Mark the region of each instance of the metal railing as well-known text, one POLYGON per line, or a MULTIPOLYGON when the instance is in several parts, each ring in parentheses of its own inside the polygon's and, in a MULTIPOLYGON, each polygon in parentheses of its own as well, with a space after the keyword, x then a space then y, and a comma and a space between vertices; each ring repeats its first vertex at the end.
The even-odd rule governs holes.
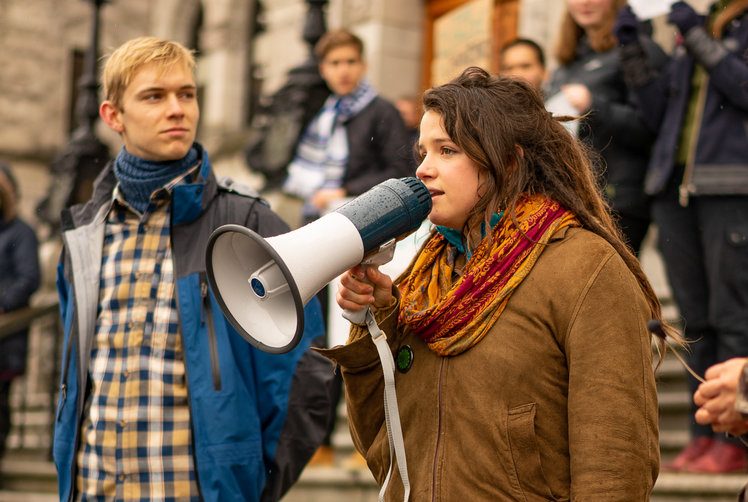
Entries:
POLYGON ((24 329, 29 330, 29 347, 25 374, 14 381, 14 386, 19 386, 14 393, 21 398, 11 401, 13 416, 21 418, 13 421, 12 435, 16 434, 20 441, 14 446, 21 449, 28 448, 35 449, 41 447, 48 448, 48 454, 51 459, 51 451, 56 397, 59 372, 59 354, 62 335, 58 303, 56 299, 43 301, 36 305, 0 314, 0 340, 24 329), (35 432, 44 436, 29 443, 27 433, 29 410, 30 405, 39 408, 48 413, 48 420, 43 421, 47 427, 35 432), (29 403, 30 396, 42 397, 46 402, 29 403))

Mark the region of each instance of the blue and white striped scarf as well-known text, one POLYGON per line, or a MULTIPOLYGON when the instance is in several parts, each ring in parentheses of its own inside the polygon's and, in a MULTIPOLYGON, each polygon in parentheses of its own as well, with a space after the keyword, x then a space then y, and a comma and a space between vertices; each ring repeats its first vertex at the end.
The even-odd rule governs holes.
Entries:
MULTIPOLYGON (((357 88, 351 93, 345 96, 330 95, 322 108, 303 133, 294 158, 288 168, 288 175, 283 187, 285 192, 299 197, 307 201, 317 191, 322 188, 336 188, 341 187, 349 154, 345 123, 362 110, 378 95, 366 80, 362 80, 357 88)), ((304 213, 308 215, 312 208, 305 207, 304 213)))

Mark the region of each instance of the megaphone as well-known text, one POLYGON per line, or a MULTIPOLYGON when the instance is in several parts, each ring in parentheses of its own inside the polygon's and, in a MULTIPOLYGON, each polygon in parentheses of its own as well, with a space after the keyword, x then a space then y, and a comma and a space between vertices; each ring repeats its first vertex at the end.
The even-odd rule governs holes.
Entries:
POLYGON ((309 224, 290 232, 266 239, 249 229, 239 225, 223 225, 210 235, 206 252, 207 270, 209 282, 226 317, 243 338, 264 352, 283 353, 292 350, 300 341, 304 327, 303 306, 318 292, 335 277, 380 251, 384 247, 393 247, 396 240, 416 230, 431 210, 431 197, 425 185, 415 177, 386 180, 332 212, 309 224))

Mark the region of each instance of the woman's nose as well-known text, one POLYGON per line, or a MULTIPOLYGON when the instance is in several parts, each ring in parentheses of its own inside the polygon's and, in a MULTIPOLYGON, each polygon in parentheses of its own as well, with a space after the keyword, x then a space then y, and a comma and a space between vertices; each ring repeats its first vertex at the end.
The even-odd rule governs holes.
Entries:
POLYGON ((416 176, 420 179, 428 178, 433 176, 433 167, 431 162, 428 156, 424 156, 420 163, 416 169, 416 176))

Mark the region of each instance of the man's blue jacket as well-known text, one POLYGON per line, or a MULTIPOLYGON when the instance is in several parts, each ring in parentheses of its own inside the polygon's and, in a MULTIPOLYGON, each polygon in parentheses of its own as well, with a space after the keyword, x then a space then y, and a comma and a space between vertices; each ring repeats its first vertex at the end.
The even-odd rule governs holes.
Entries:
MULTIPOLYGON (((195 468, 203 501, 240 501, 278 500, 296 479, 323 438, 329 419, 329 384, 333 375, 331 363, 309 349, 311 340, 324 333, 320 305, 315 299, 305 308, 305 329, 301 343, 288 354, 264 354, 245 341, 224 317, 207 282, 205 270, 205 249, 209 235, 218 226, 230 223, 243 225, 268 238, 287 231, 287 226, 262 201, 227 183, 219 184, 212 173, 207 155, 202 151, 202 165, 194 182, 175 186, 171 202, 171 238, 179 316, 188 385, 195 468)), ((64 250, 58 269, 58 287, 64 332, 60 387, 56 414, 53 453, 57 469, 60 500, 71 500, 74 494, 77 452, 89 373, 88 368, 97 315, 100 266, 105 223, 116 181, 110 163, 96 180, 91 201, 62 212, 64 250)))

